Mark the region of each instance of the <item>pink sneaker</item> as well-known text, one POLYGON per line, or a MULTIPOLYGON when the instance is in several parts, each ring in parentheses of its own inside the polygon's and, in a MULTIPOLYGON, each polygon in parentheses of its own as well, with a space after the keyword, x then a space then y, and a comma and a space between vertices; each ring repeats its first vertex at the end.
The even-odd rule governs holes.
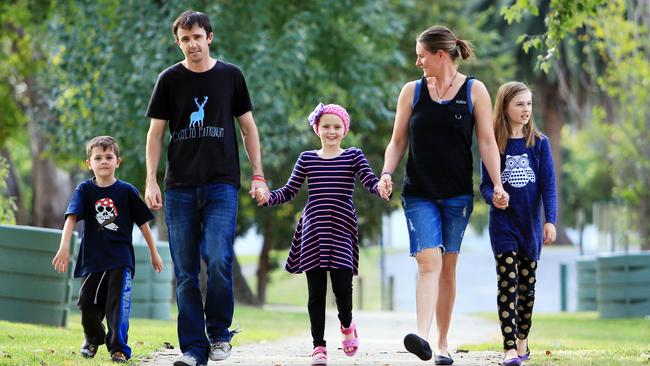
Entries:
POLYGON ((316 346, 313 350, 311 354, 311 365, 326 365, 327 363, 327 351, 326 347, 320 346, 316 346))

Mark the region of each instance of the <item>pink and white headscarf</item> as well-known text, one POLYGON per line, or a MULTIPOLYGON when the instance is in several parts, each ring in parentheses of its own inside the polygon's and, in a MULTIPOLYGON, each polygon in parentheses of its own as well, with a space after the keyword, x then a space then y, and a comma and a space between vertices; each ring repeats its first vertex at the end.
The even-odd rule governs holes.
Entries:
POLYGON ((337 104, 333 104, 323 105, 323 103, 319 103, 315 108, 309 115, 308 120, 313 129, 316 134, 318 134, 318 124, 320 119, 322 115, 326 114, 330 114, 334 115, 338 117, 343 121, 344 129, 344 134, 348 134, 350 123, 350 118, 348 113, 345 108, 337 104))

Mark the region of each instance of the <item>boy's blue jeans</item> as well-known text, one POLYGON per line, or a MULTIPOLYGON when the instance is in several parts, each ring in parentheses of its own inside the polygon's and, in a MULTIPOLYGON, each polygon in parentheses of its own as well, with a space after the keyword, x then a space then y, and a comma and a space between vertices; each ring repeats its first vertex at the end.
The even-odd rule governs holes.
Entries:
POLYGON ((176 292, 178 311, 178 319, 177 330, 181 351, 195 356, 199 364, 207 363, 210 344, 219 341, 230 341, 231 335, 229 328, 233 318, 234 299, 232 275, 233 247, 238 203, 236 186, 228 184, 208 184, 196 187, 168 188, 165 193, 166 221, 169 233, 169 245, 175 271, 177 287, 176 292), (207 293, 205 305, 203 303, 199 283, 201 259, 205 261, 207 268, 207 293))

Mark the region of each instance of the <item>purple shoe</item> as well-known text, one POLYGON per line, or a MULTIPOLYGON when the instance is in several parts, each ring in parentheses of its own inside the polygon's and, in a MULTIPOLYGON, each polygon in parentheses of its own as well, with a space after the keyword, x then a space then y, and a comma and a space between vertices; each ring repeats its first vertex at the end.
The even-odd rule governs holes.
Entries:
POLYGON ((530 359, 530 351, 527 346, 527 349, 526 354, 522 355, 518 355, 518 359, 521 361, 526 361, 530 359))
POLYGON ((521 361, 518 357, 516 358, 509 359, 507 360, 503 360, 501 364, 503 366, 521 366, 521 361))

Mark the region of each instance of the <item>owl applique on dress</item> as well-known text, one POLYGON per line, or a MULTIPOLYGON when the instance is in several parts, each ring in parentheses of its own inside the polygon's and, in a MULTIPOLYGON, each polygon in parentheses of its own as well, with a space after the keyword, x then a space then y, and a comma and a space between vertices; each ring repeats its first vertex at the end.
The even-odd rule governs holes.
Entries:
POLYGON ((533 169, 529 167, 530 163, 527 153, 520 155, 506 155, 505 168, 502 173, 501 180, 504 185, 507 181, 512 187, 521 188, 527 185, 529 181, 534 183, 536 179, 533 169))

